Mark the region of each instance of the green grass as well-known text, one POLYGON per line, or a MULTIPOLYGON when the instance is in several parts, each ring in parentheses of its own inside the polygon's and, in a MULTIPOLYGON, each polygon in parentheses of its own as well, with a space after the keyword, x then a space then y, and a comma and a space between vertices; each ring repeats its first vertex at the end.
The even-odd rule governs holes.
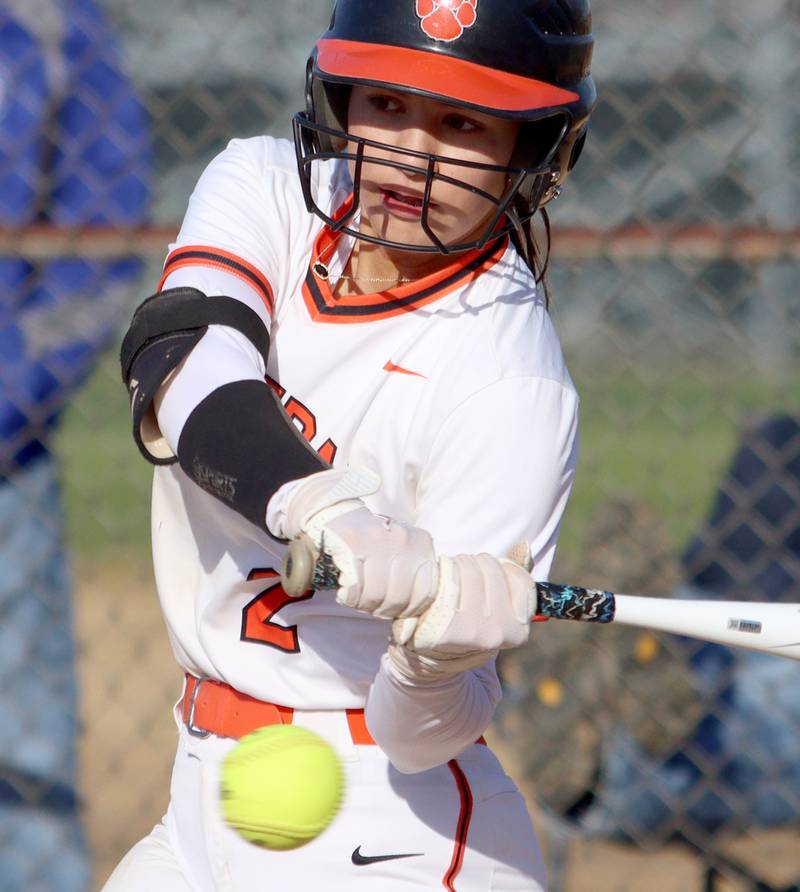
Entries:
POLYGON ((132 438, 127 397, 119 376, 116 354, 108 354, 86 386, 73 401, 66 414, 57 439, 57 451, 63 467, 65 504, 69 542, 78 560, 110 561, 117 557, 149 558, 149 503, 152 469, 140 455, 132 438))
POLYGON ((577 479, 565 519, 560 550, 573 558, 586 544, 587 529, 610 502, 628 500, 659 518, 673 550, 680 550, 708 512, 720 482, 735 453, 743 428, 772 413, 800 411, 798 382, 756 374, 749 370, 695 368, 662 376, 655 369, 639 374, 630 369, 598 374, 592 369, 575 373, 576 386, 581 394, 581 454, 577 479))
MULTIPOLYGON (((800 389, 797 380, 778 380, 746 370, 695 367, 689 370, 573 368, 574 377, 582 398, 581 453, 578 476, 564 522, 559 555, 574 561, 585 547, 590 528, 613 501, 625 500, 660 518, 670 548, 680 550, 707 512, 720 479, 731 460, 742 426, 757 417, 776 411, 800 412, 800 389)), ((118 375, 115 355, 109 355, 69 408, 57 442, 64 468, 69 537, 77 558, 99 562, 121 557, 149 560, 149 503, 151 468, 138 453, 132 439, 126 396, 118 375)))

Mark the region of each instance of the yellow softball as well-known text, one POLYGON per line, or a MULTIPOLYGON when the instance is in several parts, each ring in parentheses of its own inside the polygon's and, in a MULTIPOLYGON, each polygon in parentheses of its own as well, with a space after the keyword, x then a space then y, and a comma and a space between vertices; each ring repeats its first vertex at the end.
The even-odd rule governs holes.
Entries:
POLYGON ((220 790, 221 809, 226 822, 249 842, 273 850, 288 850, 302 846, 317 837, 330 823, 338 811, 343 796, 344 776, 341 762, 332 747, 318 735, 307 729, 292 725, 269 725, 243 737, 224 759, 221 767, 220 790))

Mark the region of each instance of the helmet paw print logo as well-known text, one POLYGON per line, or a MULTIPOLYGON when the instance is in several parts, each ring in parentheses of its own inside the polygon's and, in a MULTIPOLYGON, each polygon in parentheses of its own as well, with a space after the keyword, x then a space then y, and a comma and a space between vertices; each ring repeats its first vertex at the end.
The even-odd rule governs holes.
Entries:
POLYGON ((421 21, 421 28, 431 39, 450 42, 456 40, 461 37, 465 29, 471 27, 477 19, 477 8, 478 0, 416 0, 416 11, 421 21))

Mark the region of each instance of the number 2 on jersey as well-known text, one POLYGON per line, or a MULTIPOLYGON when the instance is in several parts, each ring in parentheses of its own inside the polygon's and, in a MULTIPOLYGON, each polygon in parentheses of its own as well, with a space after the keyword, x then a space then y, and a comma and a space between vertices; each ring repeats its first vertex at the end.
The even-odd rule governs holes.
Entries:
POLYGON ((314 596, 313 591, 293 598, 285 592, 280 583, 280 573, 273 569, 253 569, 248 575, 248 581, 263 579, 268 582, 268 586, 263 590, 244 607, 242 617, 241 640, 267 645, 288 653, 298 653, 300 649, 297 634, 297 626, 282 626, 272 621, 275 614, 288 604, 308 599, 314 596))

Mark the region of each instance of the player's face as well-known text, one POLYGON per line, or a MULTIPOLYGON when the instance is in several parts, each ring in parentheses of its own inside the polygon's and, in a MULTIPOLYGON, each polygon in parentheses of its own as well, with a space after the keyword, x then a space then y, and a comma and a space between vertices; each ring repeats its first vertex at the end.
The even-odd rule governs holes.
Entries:
MULTIPOLYGON (((355 85, 351 93, 347 129, 352 135, 397 147, 397 151, 367 147, 365 155, 420 167, 420 172, 403 170, 391 166, 365 162, 360 173, 361 229, 390 241, 416 245, 431 245, 431 240, 421 227, 423 198, 426 180, 425 162, 403 153, 404 149, 488 165, 507 165, 515 146, 519 125, 515 122, 398 91, 355 85)), ((486 198, 466 188, 434 178, 427 221, 438 238, 447 246, 468 242, 482 235, 488 222, 497 211, 497 206, 486 198)), ((459 180, 499 199, 507 189, 507 173, 438 162, 435 173, 459 180)))

